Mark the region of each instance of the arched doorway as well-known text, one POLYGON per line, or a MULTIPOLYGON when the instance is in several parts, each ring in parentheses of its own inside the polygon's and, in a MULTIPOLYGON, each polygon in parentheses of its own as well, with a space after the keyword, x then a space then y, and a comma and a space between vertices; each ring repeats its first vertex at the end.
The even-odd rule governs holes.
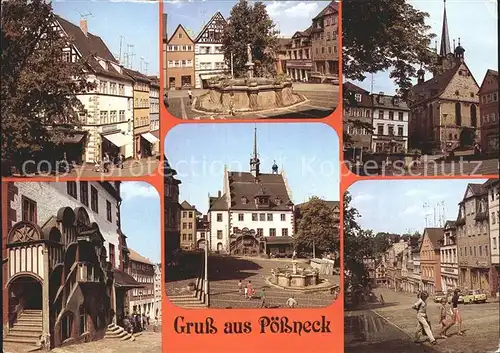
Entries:
POLYGON ((219 242, 217 245, 217 251, 219 251, 219 252, 223 250, 223 244, 219 242))
POLYGON ((33 276, 25 275, 20 275, 14 279, 8 284, 9 290, 9 305, 14 306, 19 310, 27 309, 30 310, 42 310, 43 297, 42 296, 42 285, 40 281, 33 276))

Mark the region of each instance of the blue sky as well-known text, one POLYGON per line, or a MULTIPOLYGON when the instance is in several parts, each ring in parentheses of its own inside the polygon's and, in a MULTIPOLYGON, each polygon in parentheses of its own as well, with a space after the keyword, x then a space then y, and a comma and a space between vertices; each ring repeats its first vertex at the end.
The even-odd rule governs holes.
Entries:
MULTIPOLYGON (((480 85, 488 69, 498 70, 498 32, 497 0, 447 0, 446 4, 447 18, 451 44, 453 47, 453 38, 457 43, 460 36, 461 45, 465 48, 465 61, 479 85, 480 85)), ((438 51, 441 41, 441 36, 443 16, 443 0, 410 0, 409 3, 419 10, 430 13, 427 22, 432 28, 432 32, 437 35, 438 51)), ((373 87, 374 92, 384 92, 388 94, 395 94, 396 87, 386 71, 373 75, 374 82, 373 87)), ((363 82, 356 82, 359 86, 369 91, 371 87, 371 77, 369 74, 363 82)), ((431 75, 427 74, 426 79, 430 79, 431 75)))
POLYGON ((153 261, 155 263, 159 263, 161 259, 161 219, 159 194, 154 187, 147 183, 143 182, 128 181, 121 184, 121 195, 122 199, 121 210, 121 227, 123 232, 127 237, 127 245, 137 252, 153 261))
POLYGON ((444 215, 445 220, 456 220, 458 213, 458 204, 463 198, 468 183, 485 183, 485 179, 431 179, 426 180, 393 180, 359 181, 352 185, 348 190, 353 198, 352 204, 359 212, 362 217, 357 220, 364 229, 371 229, 375 232, 392 232, 401 234, 407 231, 413 232, 417 231, 422 232, 426 225, 426 215, 429 215, 428 222, 429 227, 434 226, 434 207, 437 221, 438 223, 440 213, 444 215), (444 214, 442 206, 437 205, 444 201, 444 214), (429 208, 424 208, 424 204, 428 204, 429 208))
POLYGON ((227 165, 228 171, 249 171, 249 161, 253 152, 254 127, 257 126, 257 136, 259 157, 261 161, 261 172, 270 173, 275 159, 280 169, 284 168, 292 194, 292 202, 299 203, 306 201, 313 195, 329 200, 339 200, 339 161, 338 138, 336 132, 327 125, 320 123, 299 124, 293 123, 267 123, 251 124, 245 123, 219 124, 180 124, 170 131, 166 138, 165 153, 170 163, 178 171, 178 177, 182 182, 180 186, 180 202, 186 200, 197 207, 200 212, 206 213, 208 206, 208 194, 215 195, 223 186, 224 165, 227 165))
MULTIPOLYGON (((238 1, 218 0, 210 0, 206 1, 198 0, 166 0, 164 7, 164 12, 168 14, 168 27, 170 36, 179 24, 193 33, 194 38, 214 14, 219 10, 227 20, 231 9, 238 1)), ((267 6, 268 13, 277 25, 277 28, 283 36, 291 37, 297 31, 302 31, 308 28, 311 24, 311 20, 325 7, 329 4, 329 1, 263 1, 267 6)))
MULTIPOLYGON (((122 41, 122 57, 127 49, 126 44, 134 45, 133 51, 134 55, 131 68, 140 71, 141 56, 147 64, 147 75, 158 75, 159 71, 159 4, 155 2, 141 1, 137 2, 125 1, 121 2, 100 0, 94 1, 68 0, 55 0, 53 4, 54 12, 74 24, 79 25, 81 16, 91 13, 88 17, 88 30, 93 34, 101 37, 115 57, 119 59, 120 47, 120 36, 124 37, 122 41)), ((142 72, 146 74, 146 65, 142 64, 142 72)))

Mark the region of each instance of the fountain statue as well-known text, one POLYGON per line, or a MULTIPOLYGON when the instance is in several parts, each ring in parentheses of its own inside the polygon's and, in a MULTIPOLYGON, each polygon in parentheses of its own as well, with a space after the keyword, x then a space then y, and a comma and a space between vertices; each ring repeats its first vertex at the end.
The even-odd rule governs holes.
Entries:
POLYGON ((193 110, 205 113, 214 113, 235 115, 235 113, 240 113, 253 112, 288 107, 305 102, 306 98, 304 96, 293 91, 292 82, 289 78, 283 76, 271 78, 255 77, 255 64, 253 60, 251 44, 247 44, 247 49, 246 76, 241 78, 223 77, 215 78, 208 82, 208 86, 209 92, 200 96, 196 100, 193 110))
POLYGON ((292 262, 292 274, 295 275, 297 274, 297 262, 298 261, 294 260, 292 262))

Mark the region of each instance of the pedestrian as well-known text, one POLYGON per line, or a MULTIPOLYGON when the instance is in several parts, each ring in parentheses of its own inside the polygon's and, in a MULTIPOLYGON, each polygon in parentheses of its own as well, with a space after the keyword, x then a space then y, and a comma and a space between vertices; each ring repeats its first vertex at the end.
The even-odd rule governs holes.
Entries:
POLYGON ((149 311, 146 317, 147 323, 148 328, 150 324, 150 314, 149 311))
POLYGON ((159 327, 158 318, 156 315, 154 321, 154 326, 153 328, 154 332, 157 332, 159 327))
POLYGON ((382 294, 380 294, 380 302, 383 306, 385 303, 385 302, 382 294))
POLYGON ((229 103, 230 113, 231 116, 235 116, 234 107, 234 92, 231 92, 230 95, 230 99, 229 103))
POLYGON ((166 108, 169 108, 168 96, 168 92, 165 92, 164 97, 164 104, 166 108))
POLYGON ((463 335, 462 326, 462 319, 458 308, 458 304, 460 295, 460 289, 456 288, 454 291, 454 294, 452 298, 453 323, 458 325, 458 335, 463 335))
POLYGON ((291 296, 291 297, 287 299, 286 304, 287 307, 289 308, 293 308, 297 307, 298 304, 294 297, 295 296, 291 296))
POLYGON ((262 288, 260 293, 261 303, 261 308, 267 308, 266 301, 265 292, 265 288, 262 288))
POLYGON ((418 301, 411 307, 417 311, 417 327, 415 335, 415 341, 417 344, 420 340, 420 337, 423 331, 425 332, 426 336, 430 339, 430 343, 434 345, 437 343, 433 335, 427 315, 427 305, 426 301, 428 297, 428 292, 424 291, 420 293, 420 297, 418 301))
POLYGON ((146 315, 144 312, 142 315, 142 324, 143 330, 147 330, 147 322, 146 315))
POLYGON ((137 159, 140 160, 141 160, 142 156, 141 152, 142 151, 138 150, 137 155, 137 159))
POLYGON ((189 104, 192 104, 193 95, 192 94, 191 88, 188 89, 189 104))
POLYGON ((454 323, 453 319, 451 320, 447 320, 447 315, 450 314, 452 318, 453 316, 453 311, 449 310, 447 310, 447 299, 448 298, 444 297, 441 299, 440 306, 440 316, 439 321, 441 325, 441 328, 440 337, 446 339, 447 337, 446 333, 449 328, 454 325, 454 323))
POLYGON ((244 289, 244 295, 245 299, 248 299, 248 286, 245 286, 244 289))
POLYGON ((251 281, 248 281, 247 287, 247 291, 248 299, 251 299, 253 297, 254 293, 254 291, 251 281))
POLYGON ((242 291, 243 285, 241 280, 239 280, 238 285, 238 293, 241 294, 242 294, 242 291))
POLYGON ((109 171, 109 167, 110 159, 108 153, 105 153, 103 160, 103 171, 106 173, 110 172, 109 171))

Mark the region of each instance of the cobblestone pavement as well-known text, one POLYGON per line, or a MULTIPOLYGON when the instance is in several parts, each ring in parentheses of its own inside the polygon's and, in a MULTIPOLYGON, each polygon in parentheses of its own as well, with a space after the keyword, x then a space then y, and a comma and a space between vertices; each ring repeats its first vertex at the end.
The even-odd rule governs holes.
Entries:
MULTIPOLYGON (((457 353, 480 353, 495 352, 499 347, 499 303, 490 301, 488 303, 482 304, 460 305, 461 314, 463 319, 464 336, 457 336, 457 327, 452 327, 447 333, 451 336, 447 339, 439 339, 437 345, 431 348, 428 343, 417 345, 422 347, 422 352, 457 353)), ((382 341, 387 331, 387 340, 393 341, 394 328, 407 335, 408 352, 413 352, 415 345, 413 341, 416 324, 415 313, 411 307, 417 300, 416 296, 394 291, 384 288, 377 288, 375 292, 377 296, 383 295, 386 304, 382 307, 375 304, 371 306, 374 313, 387 321, 387 325, 383 326, 392 328, 379 330, 384 334, 377 333, 382 341)), ((439 312, 438 305, 429 298, 428 303, 428 314, 434 334, 437 336, 440 328, 438 324, 439 312)), ((406 350, 392 350, 399 352, 407 352, 406 350)), ((349 333, 346 329, 346 338, 349 333)))
MULTIPOLYGON (((91 353, 89 352, 107 353, 161 353, 162 349, 161 330, 157 332, 146 331, 137 336, 135 341, 122 341, 115 339, 103 339, 91 342, 71 345, 51 350, 54 353, 91 353)), ((6 353, 23 353, 27 352, 26 346, 14 345, 5 343, 2 350, 6 353)))
MULTIPOLYGON (((306 308, 311 307, 325 307, 333 304, 334 298, 329 291, 315 292, 294 292, 279 288, 273 287, 266 283, 265 279, 271 275, 271 270, 279 266, 281 268, 287 266, 291 268, 291 260, 273 259, 267 259, 236 257, 220 257, 214 256, 209 258, 209 277, 210 307, 217 308, 257 308, 261 306, 260 299, 245 299, 243 295, 238 292, 238 281, 241 280, 245 286, 250 280, 257 294, 260 293, 261 288, 265 288, 266 294, 266 302, 269 307, 283 307, 289 297, 293 295, 298 303, 298 307, 306 308)), ((339 276, 328 276, 327 280, 338 285, 339 281, 339 276)), ((308 266, 304 263, 298 263, 299 266, 308 266)))
MULTIPOLYGON (((281 108, 273 110, 268 110, 260 112, 246 113, 237 113, 236 117, 228 114, 212 114, 193 111, 187 95, 187 91, 169 91, 169 106, 168 111, 175 117, 187 120, 205 120, 234 119, 279 118, 323 118, 329 116, 335 109, 338 103, 339 87, 326 84, 314 84, 294 83, 294 91, 303 95, 307 98, 307 101, 301 104, 287 108, 281 108)), ((207 92, 207 90, 193 90, 193 95, 197 97, 207 92)))

